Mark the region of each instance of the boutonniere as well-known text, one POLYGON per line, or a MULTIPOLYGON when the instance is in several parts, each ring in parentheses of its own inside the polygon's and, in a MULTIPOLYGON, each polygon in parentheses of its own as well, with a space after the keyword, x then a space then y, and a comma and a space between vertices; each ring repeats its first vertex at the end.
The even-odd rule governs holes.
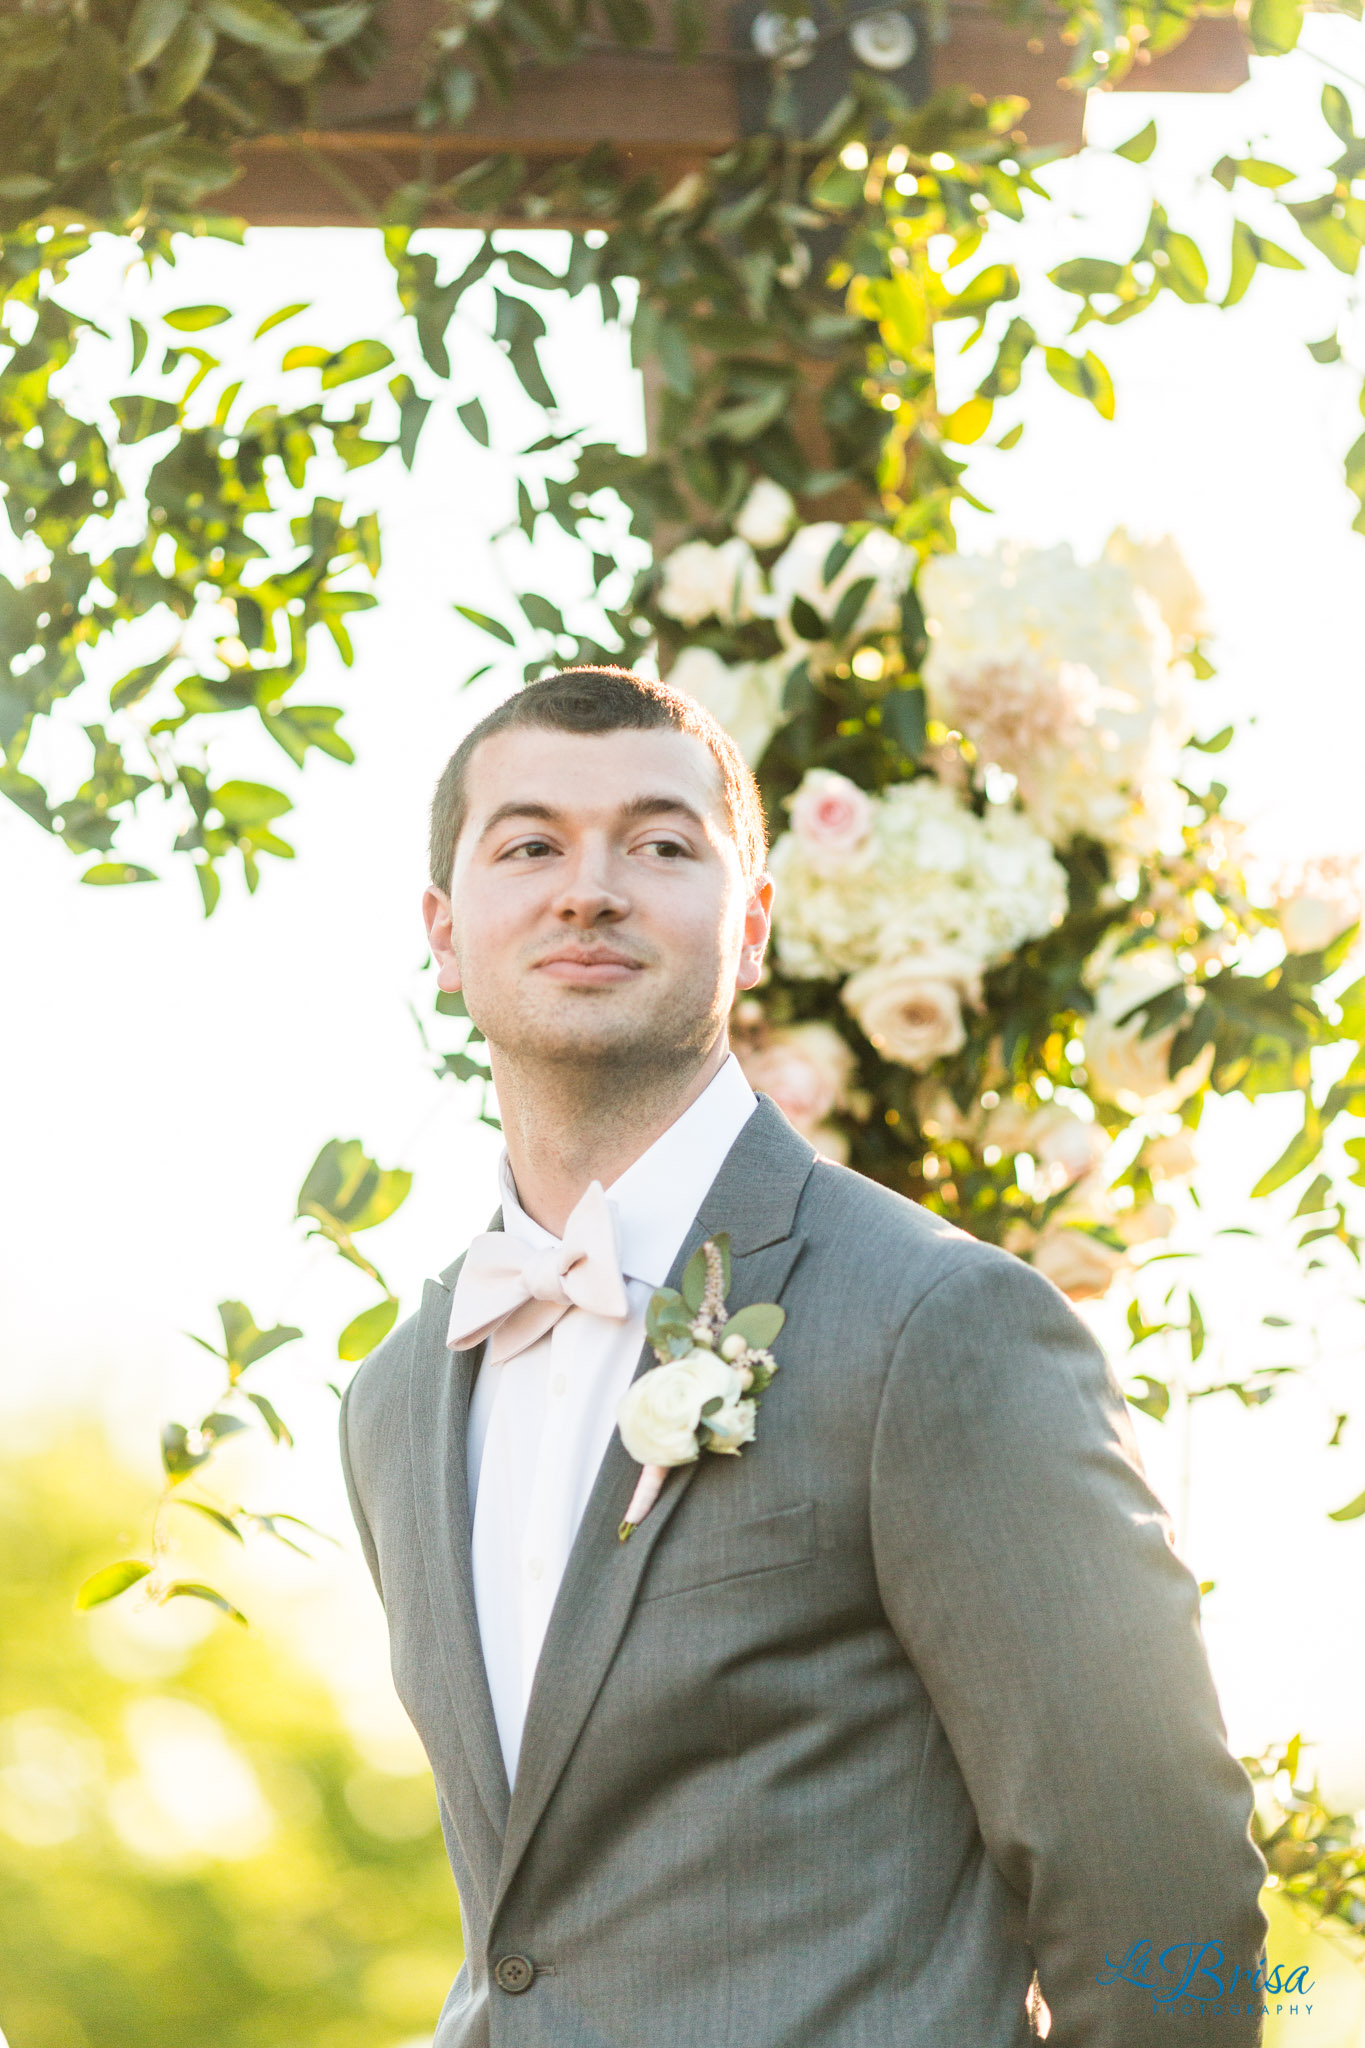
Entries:
POLYGON ((643 1468, 618 1534, 623 1543, 653 1507, 669 1469, 695 1461, 703 1450, 735 1456, 754 1438, 758 1403, 778 1367, 769 1349, 785 1323, 785 1310, 773 1303, 752 1304, 729 1316, 724 1305, 730 1282, 729 1235, 719 1232, 695 1252, 682 1276, 681 1292, 667 1287, 654 1292, 646 1316, 646 1335, 660 1363, 633 1381, 618 1411, 618 1426, 626 1450, 643 1468))

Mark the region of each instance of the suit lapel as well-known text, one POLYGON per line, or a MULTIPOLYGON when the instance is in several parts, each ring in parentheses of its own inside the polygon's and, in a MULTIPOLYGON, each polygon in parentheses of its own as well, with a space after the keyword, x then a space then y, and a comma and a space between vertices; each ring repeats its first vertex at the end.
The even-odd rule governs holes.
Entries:
MULTIPOLYGON (((672 1471, 653 1510, 623 1545, 616 1534, 640 1471, 614 1430, 568 1559, 534 1679, 507 1822, 494 1913, 504 1896, 582 1730, 626 1627, 649 1558, 697 1471, 700 1460, 672 1471)), ((740 1133, 684 1241, 665 1284, 677 1287, 687 1260, 708 1235, 728 1229, 732 1253, 731 1308, 756 1300, 778 1300, 800 1252, 802 1239, 792 1234, 797 1205, 815 1154, 765 1097, 740 1133)), ((647 1344, 636 1365, 635 1378, 656 1362, 647 1344)))
POLYGON ((473 1582, 471 1521, 467 1477, 467 1430, 470 1394, 480 1348, 452 1353, 445 1346, 451 1306, 447 1280, 452 1284, 458 1266, 425 1285, 410 1389, 409 1416, 417 1520, 430 1603, 459 1737, 489 1822, 500 1840, 506 1827, 509 1793, 479 1634, 473 1582))

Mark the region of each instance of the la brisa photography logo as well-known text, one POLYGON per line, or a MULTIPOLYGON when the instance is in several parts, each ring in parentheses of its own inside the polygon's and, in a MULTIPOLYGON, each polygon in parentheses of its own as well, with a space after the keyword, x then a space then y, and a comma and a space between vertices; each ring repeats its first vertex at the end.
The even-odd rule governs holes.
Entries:
POLYGON ((1105 1969, 1095 1980, 1102 1985, 1125 1983, 1150 1992, 1156 2012, 1169 2017, 1300 2016, 1312 2015, 1313 2006, 1307 1997, 1315 1985, 1304 1964, 1288 1969, 1263 1957, 1251 1971, 1227 1962, 1221 1942, 1190 1938, 1154 1954, 1151 1940, 1138 1941, 1120 1962, 1105 1955, 1105 1969))

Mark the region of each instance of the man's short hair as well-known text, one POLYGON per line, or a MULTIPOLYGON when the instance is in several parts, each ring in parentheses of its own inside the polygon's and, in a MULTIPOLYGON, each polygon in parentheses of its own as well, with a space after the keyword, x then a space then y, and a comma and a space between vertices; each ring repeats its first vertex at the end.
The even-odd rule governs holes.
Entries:
POLYGON ((456 846, 468 813, 467 777, 470 758, 483 740, 506 730, 525 728, 593 735, 623 730, 673 729, 701 740, 717 763, 727 815, 746 881, 752 884, 763 871, 767 850, 766 816, 755 778, 731 737, 701 704, 679 691, 620 668, 583 666, 542 678, 509 697, 470 730, 448 762, 437 785, 431 811, 430 860, 432 882, 443 891, 450 889, 456 846))

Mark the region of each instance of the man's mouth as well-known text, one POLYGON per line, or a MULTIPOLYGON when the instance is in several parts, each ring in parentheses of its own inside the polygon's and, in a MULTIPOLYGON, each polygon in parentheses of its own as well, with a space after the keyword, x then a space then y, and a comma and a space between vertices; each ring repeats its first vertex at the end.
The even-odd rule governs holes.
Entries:
POLYGON ((571 985, 594 986, 624 982, 642 971, 643 963, 626 954, 605 946, 562 946, 536 964, 535 970, 551 979, 571 985))

